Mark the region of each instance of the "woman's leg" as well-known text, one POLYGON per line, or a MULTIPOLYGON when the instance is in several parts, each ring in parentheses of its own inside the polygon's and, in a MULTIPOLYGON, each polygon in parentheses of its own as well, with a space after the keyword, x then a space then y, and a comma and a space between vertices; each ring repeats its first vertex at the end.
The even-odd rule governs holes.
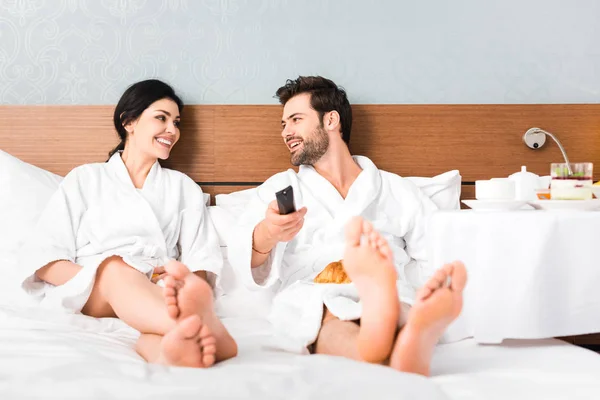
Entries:
POLYGON ((176 321, 169 317, 161 288, 154 284, 144 275, 127 264, 118 256, 105 259, 98 269, 96 278, 92 292, 87 302, 83 308, 81 313, 94 317, 118 317, 135 329, 143 333, 151 333, 164 335, 175 327, 176 321))
POLYGON ((169 275, 165 278, 164 290, 154 284, 138 271, 130 267, 117 256, 106 260, 98 270, 96 281, 90 298, 82 311, 86 315, 97 317, 116 316, 143 334, 140 341, 137 347, 139 353, 149 361, 171 363, 189 359, 190 354, 201 354, 203 359, 192 365, 186 363, 182 365, 199 367, 213 364, 209 360, 213 354, 218 362, 237 355, 237 345, 214 312, 211 288, 208 283, 194 274, 183 264, 173 261, 164 267, 169 275), (155 335, 166 337, 159 342, 155 335), (187 320, 191 316, 198 316, 198 319, 187 320))

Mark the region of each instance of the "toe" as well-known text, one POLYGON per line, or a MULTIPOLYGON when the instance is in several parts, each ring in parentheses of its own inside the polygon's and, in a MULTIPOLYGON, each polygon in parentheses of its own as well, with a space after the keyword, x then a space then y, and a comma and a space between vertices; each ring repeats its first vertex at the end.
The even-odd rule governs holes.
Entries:
POLYGON ((165 297, 165 302, 167 305, 168 306, 177 306, 177 298, 174 296, 168 296, 170 297, 165 297))
POLYGON ((417 292, 417 296, 416 297, 418 301, 422 301, 426 299, 433 293, 435 289, 432 289, 426 286, 424 286, 417 292))
POLYGON ((347 224, 345 229, 346 237, 346 241, 348 246, 356 247, 360 245, 360 243, 362 232, 362 221, 363 221, 361 217, 353 217, 347 224))
POLYGON ((180 322, 177 329, 181 332, 184 338, 189 339, 193 338, 198 335, 200 331, 203 326, 200 317, 197 315, 191 315, 180 322))
POLYGON ((215 347, 215 349, 212 353, 208 354, 204 351, 203 352, 202 359, 202 363, 204 367, 209 367, 213 365, 215 363, 216 359, 215 355, 216 349, 215 347))
POLYGON ((368 221, 367 220, 363 220, 362 228, 363 234, 367 235, 367 236, 371 234, 371 231, 372 233, 374 229, 372 224, 368 221))
POLYGON ((163 293, 165 297, 175 297, 177 293, 174 287, 172 286, 165 286, 164 290, 163 288, 163 293))
POLYGON ((453 268, 451 277, 452 277, 451 285, 451 289, 455 291, 461 291, 465 289, 467 278, 467 272, 465 267, 463 263, 459 261, 455 261, 452 265, 453 268))
POLYGON ((450 275, 447 271, 446 266, 444 266, 436 271, 428 283, 435 285, 436 288, 442 287, 446 283, 447 279, 450 275))
POLYGON ((171 289, 175 290, 176 282, 176 281, 173 276, 167 275, 163 280, 165 285, 164 289, 166 294, 166 291, 170 289, 171 289))
POLYGON ((388 260, 392 260, 393 259, 393 255, 392 251, 387 242, 388 241, 383 240, 378 243, 379 250, 382 256, 388 259, 388 260))
POLYGON ((372 248, 376 250, 378 246, 378 242, 380 238, 380 235, 375 231, 371 231, 371 232, 369 235, 369 243, 371 247, 372 248))
POLYGON ((177 280, 183 280, 190 272, 188 268, 183 264, 175 260, 171 260, 170 262, 165 265, 165 269, 169 275, 173 277, 177 280))
POLYGON ((167 305, 167 311, 170 318, 175 319, 179 316, 180 311, 178 306, 176 305, 167 305))
POLYGON ((200 330, 199 335, 200 338, 203 339, 208 340, 213 337, 212 334, 212 333, 206 324, 204 324, 200 330))

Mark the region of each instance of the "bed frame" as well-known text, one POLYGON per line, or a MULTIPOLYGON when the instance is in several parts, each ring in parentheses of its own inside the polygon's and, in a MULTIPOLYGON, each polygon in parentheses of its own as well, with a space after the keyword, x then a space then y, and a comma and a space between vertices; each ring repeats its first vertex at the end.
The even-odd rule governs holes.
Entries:
MULTIPOLYGON (((474 198, 474 180, 506 176, 519 170, 521 165, 540 175, 549 174, 549 163, 563 161, 558 147, 549 139, 542 149, 530 150, 522 141, 523 134, 530 127, 537 126, 553 133, 561 140, 571 161, 590 161, 595 163, 595 180, 600 180, 600 104, 550 105, 353 105, 354 120, 350 145, 352 153, 368 156, 382 169, 405 176, 431 176, 453 169, 459 169, 463 178, 463 198, 474 198)), ((165 166, 182 171, 199 183, 205 192, 214 195, 256 186, 274 173, 290 168, 289 155, 280 138, 281 107, 276 105, 254 106, 192 105, 185 108, 182 117, 182 137, 165 166)), ((119 142, 112 125, 113 106, 0 106, 0 149, 30 163, 63 176, 78 164, 106 161, 108 151, 119 142)))
MULTIPOLYGON (((554 104, 547 105, 353 105, 354 120, 350 146, 352 153, 369 156, 380 168, 405 176, 431 176, 453 169, 459 169, 463 179, 462 198, 474 198, 474 180, 506 176, 519 170, 521 165, 540 175, 549 174, 549 163, 563 161, 557 146, 549 140, 543 148, 531 151, 521 140, 527 128, 537 126, 553 133, 561 140, 571 161, 589 161, 595 164, 595 180, 600 180, 600 104, 554 104)), ((258 106, 193 105, 185 107, 182 117, 182 136, 165 166, 179 170, 191 176, 211 196, 256 186, 274 173, 290 168, 289 155, 280 138, 281 106, 258 106)), ((119 142, 112 125, 113 106, 0 106, 0 149, 28 162, 60 175, 65 175, 74 167, 84 163, 105 161, 109 150, 119 142)), ((589 336, 569 341, 590 341, 589 336)), ((592 342, 600 345, 600 336, 596 335, 592 342)))

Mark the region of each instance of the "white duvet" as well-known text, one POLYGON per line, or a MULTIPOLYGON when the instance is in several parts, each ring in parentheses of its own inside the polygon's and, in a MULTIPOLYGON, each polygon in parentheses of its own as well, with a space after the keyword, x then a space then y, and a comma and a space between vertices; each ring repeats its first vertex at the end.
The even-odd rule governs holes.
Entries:
POLYGON ((61 399, 238 399, 427 399, 591 399, 600 396, 600 355, 554 340, 513 342, 505 346, 483 346, 467 341, 438 346, 434 358, 432 379, 397 372, 388 368, 360 363, 336 357, 299 355, 303 351, 272 335, 270 325, 261 319, 226 319, 225 323, 240 345, 239 357, 205 370, 174 368, 146 364, 132 349, 138 333, 116 319, 95 319, 80 315, 69 315, 31 308, 0 306, 0 399, 56 398, 61 399))

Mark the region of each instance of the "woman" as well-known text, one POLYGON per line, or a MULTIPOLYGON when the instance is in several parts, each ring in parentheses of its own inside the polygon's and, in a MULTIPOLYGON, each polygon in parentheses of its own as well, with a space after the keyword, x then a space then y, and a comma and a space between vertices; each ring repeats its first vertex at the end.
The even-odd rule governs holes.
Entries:
POLYGON ((117 317, 142 333, 136 349, 147 361, 179 366, 206 367, 237 355, 237 345, 213 312, 212 290, 206 281, 206 272, 220 274, 222 259, 215 231, 207 214, 201 189, 185 174, 160 167, 158 159, 166 160, 180 137, 179 124, 183 104, 170 86, 158 80, 146 80, 135 84, 127 89, 116 106, 113 121, 122 142, 111 152, 107 163, 88 164, 76 168, 67 175, 40 218, 37 228, 22 250, 21 268, 26 274, 22 286, 29 294, 40 297, 41 306, 77 312, 94 317, 117 317), (164 275, 164 289, 150 281, 153 272, 164 275))

